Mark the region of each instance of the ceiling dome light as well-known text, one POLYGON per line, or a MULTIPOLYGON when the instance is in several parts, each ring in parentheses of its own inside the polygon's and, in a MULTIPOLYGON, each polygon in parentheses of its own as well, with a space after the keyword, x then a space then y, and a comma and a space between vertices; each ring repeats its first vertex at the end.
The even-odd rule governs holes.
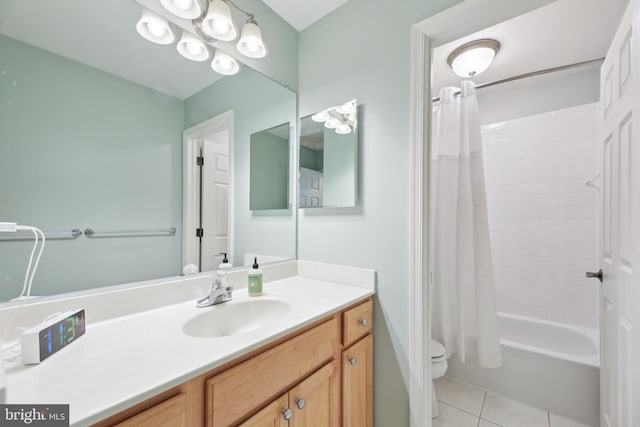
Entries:
POLYGON ((167 20, 157 15, 146 9, 144 9, 141 17, 136 26, 138 33, 145 39, 154 43, 165 45, 173 43, 175 39, 175 36, 170 27, 167 20))
POLYGON ((336 127, 335 132, 342 135, 349 134, 351 133, 351 127, 346 123, 342 122, 341 124, 336 127))
POLYGON ((312 115, 312 119, 313 121, 322 123, 327 121, 329 118, 330 117, 327 111, 322 111, 312 115))
POLYGON ((180 18, 192 20, 197 18, 201 16, 203 12, 203 8, 198 0, 160 0, 160 2, 165 9, 174 15, 180 18))
POLYGON ((212 69, 217 72, 224 75, 233 75, 239 72, 240 67, 236 59, 232 57, 218 49, 215 53, 214 57, 211 63, 212 69))
POLYGON ((325 129, 326 128, 333 129, 339 128, 337 127, 341 125, 341 121, 338 118, 334 117, 330 117, 324 124, 325 129))
POLYGON ((261 31, 256 21, 251 18, 249 18, 243 27, 241 36, 236 46, 238 51, 243 55, 252 58, 263 58, 268 54, 267 49, 262 39, 261 31))
POLYGON ((489 67, 500 48, 500 43, 492 39, 480 39, 462 45, 457 48, 451 53, 447 59, 447 63, 452 69, 456 75, 466 78, 477 76, 489 67))
POLYGON ((228 5, 223 0, 212 0, 209 7, 207 14, 202 21, 202 31, 209 36, 222 41, 230 41, 235 39, 238 34, 237 30, 231 16, 231 11, 228 5))
POLYGON ((206 61, 210 55, 208 50, 204 42, 188 32, 183 32, 182 36, 177 45, 178 52, 184 57, 190 60, 199 62, 206 61))

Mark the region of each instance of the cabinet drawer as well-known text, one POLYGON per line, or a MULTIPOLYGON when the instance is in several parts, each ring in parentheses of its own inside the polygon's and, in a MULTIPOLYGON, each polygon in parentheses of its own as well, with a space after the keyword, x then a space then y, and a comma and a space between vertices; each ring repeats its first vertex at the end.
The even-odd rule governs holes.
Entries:
POLYGON ((158 404, 146 410, 115 425, 115 427, 186 427, 187 402, 185 393, 181 393, 158 404))
POLYGON ((256 408, 263 406, 281 393, 295 384, 301 378, 311 373, 334 355, 338 344, 338 326, 336 318, 332 319, 308 331, 254 357, 206 381, 207 427, 225 427, 236 423, 256 408))
POLYGON ((343 313, 343 345, 347 346, 354 342, 371 331, 372 327, 372 301, 368 299, 368 301, 349 310, 343 313))

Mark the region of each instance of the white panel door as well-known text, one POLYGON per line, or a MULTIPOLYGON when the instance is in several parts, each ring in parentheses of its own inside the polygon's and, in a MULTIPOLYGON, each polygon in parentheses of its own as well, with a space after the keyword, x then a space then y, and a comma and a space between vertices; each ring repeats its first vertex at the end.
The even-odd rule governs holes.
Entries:
POLYGON ((638 0, 631 0, 608 52, 601 71, 601 127, 599 136, 602 166, 603 187, 601 205, 601 264, 603 272, 600 301, 601 307, 601 427, 640 427, 640 335, 635 328, 640 328, 640 292, 639 275, 633 271, 635 262, 640 260, 640 178, 638 174, 640 163, 640 122, 639 61, 640 33, 638 0))
POLYGON ((299 178, 300 201, 299 208, 322 207, 323 178, 323 174, 322 172, 302 167, 300 167, 299 178))
POLYGON ((229 132, 225 130, 216 133, 203 141, 202 151, 204 159, 202 170, 202 202, 201 222, 204 233, 201 244, 201 271, 215 270, 223 258, 218 254, 222 252, 229 253, 229 196, 230 192, 229 183, 229 132))

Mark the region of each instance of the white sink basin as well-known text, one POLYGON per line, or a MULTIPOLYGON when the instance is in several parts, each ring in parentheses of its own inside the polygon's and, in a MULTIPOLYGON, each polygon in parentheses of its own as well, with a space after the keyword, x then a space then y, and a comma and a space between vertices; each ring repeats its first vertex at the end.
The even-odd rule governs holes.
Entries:
POLYGON ((275 299, 259 298, 244 301, 224 303, 211 307, 203 308, 204 312, 189 320, 183 327, 183 332, 187 335, 195 337, 222 337, 238 335, 254 331, 279 321, 291 311, 291 305, 283 301, 275 299))

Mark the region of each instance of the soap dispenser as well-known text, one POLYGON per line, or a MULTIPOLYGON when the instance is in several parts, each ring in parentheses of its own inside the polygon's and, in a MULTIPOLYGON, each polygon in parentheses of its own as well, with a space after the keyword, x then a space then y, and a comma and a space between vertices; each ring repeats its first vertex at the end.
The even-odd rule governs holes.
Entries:
POLYGON ((248 274, 248 292, 249 296, 259 296, 263 294, 263 278, 262 271, 259 267, 257 261, 257 257, 255 257, 254 262, 251 269, 248 274))
POLYGON ((227 253, 220 253, 220 255, 223 255, 223 259, 221 263, 218 265, 218 269, 221 270, 227 270, 232 268, 232 265, 229 261, 227 257, 227 253))

